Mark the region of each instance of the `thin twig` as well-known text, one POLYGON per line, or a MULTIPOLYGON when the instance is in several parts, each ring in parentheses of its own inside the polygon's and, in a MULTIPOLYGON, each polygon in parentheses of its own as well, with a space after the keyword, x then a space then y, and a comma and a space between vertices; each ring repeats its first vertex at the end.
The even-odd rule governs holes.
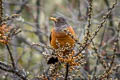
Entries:
POLYGON ((6 45, 7 49, 9 53, 11 61, 12 61, 12 65, 14 69, 16 69, 15 62, 11 51, 7 43, 6 45))
POLYGON ((70 64, 66 63, 66 68, 65 79, 63 80, 69 80, 67 79, 68 77, 69 69, 69 65, 70 64))

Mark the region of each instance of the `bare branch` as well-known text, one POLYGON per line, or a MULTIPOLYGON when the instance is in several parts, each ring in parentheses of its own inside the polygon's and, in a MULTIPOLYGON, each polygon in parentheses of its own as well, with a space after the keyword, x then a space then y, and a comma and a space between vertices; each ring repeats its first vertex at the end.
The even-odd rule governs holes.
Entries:
POLYGON ((13 57, 12 52, 11 52, 9 47, 7 43, 6 46, 9 53, 11 61, 12 61, 12 65, 15 70, 16 68, 15 62, 13 57))

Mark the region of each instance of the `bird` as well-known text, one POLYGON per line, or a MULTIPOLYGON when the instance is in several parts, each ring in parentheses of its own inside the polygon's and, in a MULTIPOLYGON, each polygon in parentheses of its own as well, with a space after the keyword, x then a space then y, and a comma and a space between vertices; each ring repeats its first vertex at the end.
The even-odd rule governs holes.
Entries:
MULTIPOLYGON (((64 30, 68 30, 71 35, 74 36, 75 36, 75 32, 73 28, 71 28, 73 27, 69 25, 64 17, 55 17, 57 18, 53 17, 50 17, 50 20, 54 21, 54 26, 51 31, 50 38, 50 44, 54 49, 63 48, 67 45, 65 44, 69 44, 70 48, 72 49, 74 47, 75 41, 71 36, 66 34, 64 31, 64 30), (57 43, 59 43, 59 47, 58 44, 57 43)), ((51 62, 55 63, 54 60, 57 62, 59 60, 57 58, 53 58, 53 57, 49 59, 48 63, 53 63, 51 62)), ((69 53, 67 52, 69 51, 65 50, 64 54, 69 53)))

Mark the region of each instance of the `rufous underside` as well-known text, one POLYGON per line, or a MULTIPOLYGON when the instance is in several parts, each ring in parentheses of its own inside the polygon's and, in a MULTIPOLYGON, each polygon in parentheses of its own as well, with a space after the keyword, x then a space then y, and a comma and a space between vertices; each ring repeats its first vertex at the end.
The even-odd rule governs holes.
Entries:
MULTIPOLYGON (((62 31, 61 32, 57 32, 56 33, 55 28, 53 28, 51 34, 50 39, 50 43, 53 48, 57 49, 58 47, 56 41, 57 40, 60 45, 60 47, 64 47, 66 44, 67 42, 71 47, 72 48, 75 43, 74 39, 72 39, 70 35, 66 35, 66 33, 62 31)), ((75 36, 75 33, 72 27, 67 27, 68 31, 74 36, 75 36)))

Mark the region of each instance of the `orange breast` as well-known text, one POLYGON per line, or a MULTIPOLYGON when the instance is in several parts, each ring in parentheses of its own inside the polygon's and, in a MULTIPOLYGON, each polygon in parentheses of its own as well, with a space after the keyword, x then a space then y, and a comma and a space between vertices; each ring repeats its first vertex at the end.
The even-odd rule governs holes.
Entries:
MULTIPOLYGON (((66 46, 66 43, 70 44, 71 48, 72 48, 75 42, 74 39, 72 39, 68 34, 67 36, 65 32, 55 32, 55 29, 52 30, 51 38, 51 42, 50 42, 52 47, 56 49, 59 47, 56 45, 56 39, 60 45, 60 47, 66 46)), ((68 27, 69 32, 74 36, 75 36, 74 29, 73 31, 72 27, 68 27)))

